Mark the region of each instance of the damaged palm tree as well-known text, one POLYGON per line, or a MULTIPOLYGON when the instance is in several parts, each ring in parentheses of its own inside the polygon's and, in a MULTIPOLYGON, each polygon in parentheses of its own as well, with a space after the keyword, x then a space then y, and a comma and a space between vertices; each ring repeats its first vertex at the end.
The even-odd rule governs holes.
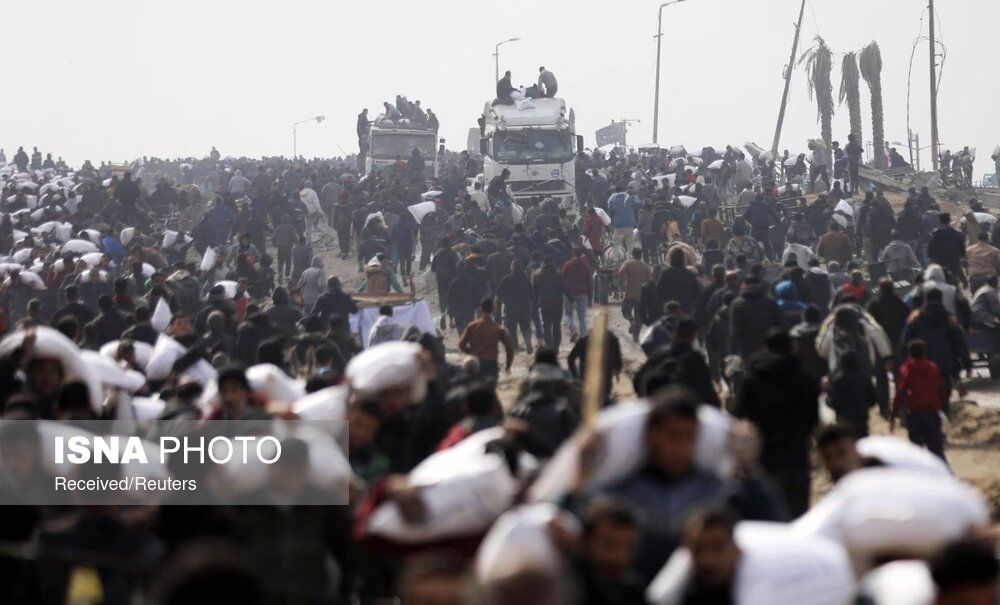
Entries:
POLYGON ((860 95, 860 76, 856 52, 845 53, 842 62, 841 84, 839 94, 839 101, 842 105, 846 100, 849 110, 850 132, 858 144, 862 144, 862 121, 860 95))
POLYGON ((879 45, 873 41, 864 47, 858 55, 860 75, 868 85, 871 95, 872 130, 875 167, 885 170, 886 166, 883 103, 881 80, 882 63, 879 45))
POLYGON ((815 36, 816 45, 806 51, 800 60, 800 64, 805 64, 810 99, 815 99, 817 104, 818 120, 821 124, 821 134, 826 147, 827 162, 830 166, 830 154, 832 135, 832 119, 834 112, 833 90, 831 77, 832 69, 832 53, 822 37, 815 36))

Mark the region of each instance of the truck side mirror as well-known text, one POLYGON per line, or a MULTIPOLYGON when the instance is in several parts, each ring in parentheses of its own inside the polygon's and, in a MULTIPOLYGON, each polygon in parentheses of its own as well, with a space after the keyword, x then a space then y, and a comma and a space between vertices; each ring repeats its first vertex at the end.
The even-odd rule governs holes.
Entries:
POLYGON ((480 138, 480 154, 484 156, 488 155, 488 139, 484 138, 480 138))
POLYGON ((583 152, 584 150, 584 139, 583 135, 577 135, 576 140, 577 152, 583 152))

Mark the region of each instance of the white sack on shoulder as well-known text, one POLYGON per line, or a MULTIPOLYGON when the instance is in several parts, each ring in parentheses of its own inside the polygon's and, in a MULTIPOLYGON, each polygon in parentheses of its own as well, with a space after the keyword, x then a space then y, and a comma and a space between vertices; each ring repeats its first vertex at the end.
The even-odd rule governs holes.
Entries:
POLYGON ((162 333, 166 331, 169 326, 172 316, 171 310, 165 299, 161 296, 158 300, 151 318, 151 325, 156 331, 162 333))

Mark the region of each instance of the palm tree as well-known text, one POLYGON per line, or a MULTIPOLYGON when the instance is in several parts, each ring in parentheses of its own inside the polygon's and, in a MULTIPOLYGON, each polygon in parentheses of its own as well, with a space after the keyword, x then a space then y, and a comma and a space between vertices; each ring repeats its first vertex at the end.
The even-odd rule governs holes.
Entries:
POLYGON ((860 77, 856 53, 850 52, 844 55, 842 62, 842 76, 839 94, 840 105, 847 101, 850 119, 850 131, 857 143, 862 145, 862 121, 860 97, 860 77))
POLYGON ((832 119, 834 112, 833 89, 831 80, 832 64, 832 53, 822 37, 817 35, 815 39, 816 44, 804 53, 799 62, 805 64, 810 99, 815 98, 817 104, 818 120, 821 124, 822 137, 826 145, 827 165, 830 166, 830 153, 832 137, 832 119))
POLYGON ((885 169, 885 156, 884 121, 881 79, 882 61, 879 47, 877 43, 873 41, 861 50, 858 57, 860 74, 867 84, 871 94, 872 126, 873 145, 876 167, 885 169))

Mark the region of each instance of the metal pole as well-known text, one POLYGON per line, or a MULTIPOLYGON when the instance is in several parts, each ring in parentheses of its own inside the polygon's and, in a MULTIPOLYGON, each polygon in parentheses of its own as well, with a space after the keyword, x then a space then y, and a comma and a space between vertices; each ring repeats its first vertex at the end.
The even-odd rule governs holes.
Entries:
POLYGON ((908 137, 907 141, 909 157, 911 166, 917 171, 917 167, 914 161, 913 139, 913 135, 912 131, 908 128, 908 137))
POLYGON ((658 121, 659 105, 660 83, 661 50, 662 34, 662 10, 665 5, 661 5, 658 10, 657 48, 655 79, 654 104, 654 112, 652 141, 655 145, 658 141, 658 121))
POLYGON ((787 105, 787 100, 790 88, 791 77, 795 62, 806 0, 802 0, 800 11, 797 23, 790 57, 785 76, 785 83, 774 137, 771 150, 773 155, 777 157, 778 150, 783 123, 787 105))
POLYGON ((919 172, 920 168, 920 144, 919 133, 914 134, 914 144, 916 151, 916 168, 919 172))
POLYGON ((293 124, 293 161, 297 156, 297 124, 293 124))
POLYGON ((936 172, 939 168, 938 163, 938 152, 939 140, 937 116, 937 80, 936 65, 935 32, 935 19, 934 0, 929 0, 928 13, 929 11, 929 37, 930 101, 931 123, 931 146, 933 168, 936 172))
POLYGON ((494 55, 495 61, 495 75, 494 84, 499 81, 499 71, 498 64, 499 48, 500 44, 498 42, 495 47, 495 51, 494 55))

